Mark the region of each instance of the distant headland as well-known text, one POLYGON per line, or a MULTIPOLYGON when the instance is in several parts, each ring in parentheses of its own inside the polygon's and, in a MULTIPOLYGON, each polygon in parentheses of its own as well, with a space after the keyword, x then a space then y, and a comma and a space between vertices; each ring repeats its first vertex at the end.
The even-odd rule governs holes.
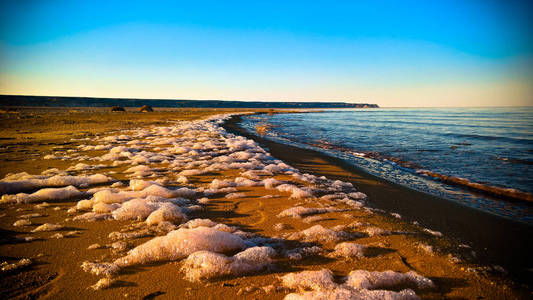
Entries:
POLYGON ((104 98, 82 97, 31 96, 21 95, 0 95, 0 106, 22 106, 45 107, 108 107, 112 106, 135 107, 146 105, 154 107, 177 108, 187 107, 188 108, 286 108, 290 109, 307 108, 378 108, 378 104, 360 103, 332 102, 285 102, 251 101, 213 100, 202 100, 180 99, 175 100, 169 99, 145 99, 123 98, 104 98))

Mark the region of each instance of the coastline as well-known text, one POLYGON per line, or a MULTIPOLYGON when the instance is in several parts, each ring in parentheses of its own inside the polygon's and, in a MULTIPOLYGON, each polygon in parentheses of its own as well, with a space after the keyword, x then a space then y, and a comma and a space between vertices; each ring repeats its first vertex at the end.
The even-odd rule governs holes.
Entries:
POLYGON ((509 220, 444 199, 408 188, 385 180, 370 174, 340 159, 315 151, 275 142, 250 133, 238 125, 241 116, 234 116, 223 125, 230 132, 250 138, 267 148, 273 156, 307 173, 353 183, 359 190, 369 196, 368 204, 373 207, 394 213, 399 213, 406 221, 417 222, 424 227, 428 227, 443 233, 446 237, 453 240, 456 245, 463 244, 471 245, 477 256, 476 262, 485 265, 502 265, 517 282, 532 286, 533 282, 530 270, 525 269, 533 265, 533 239, 527 237, 533 236, 533 226, 509 220), (329 171, 327 164, 336 165, 346 172, 342 174, 329 171))
MULTIPOLYGON (((352 271, 371 271, 381 275, 389 270, 403 274, 413 271, 433 281, 436 287, 427 289, 407 284, 378 292, 393 293, 406 288, 413 288, 420 297, 426 299, 488 298, 493 299, 527 298, 531 291, 510 283, 507 276, 494 270, 481 268, 457 256, 447 239, 435 236, 436 232, 411 224, 405 220, 368 208, 379 194, 369 194, 369 200, 351 201, 356 206, 326 196, 334 196, 333 179, 353 176, 332 163, 315 157, 299 163, 302 171, 318 165, 330 174, 329 187, 319 181, 312 183, 298 171, 269 156, 251 140, 234 136, 221 128, 222 120, 220 116, 211 121, 203 120, 222 113, 258 111, 182 110, 145 114, 87 110, 71 112, 67 108, 60 111, 47 109, 32 113, 31 109, 5 122, 1 135, 3 172, 25 172, 36 174, 58 168, 55 172, 76 176, 109 176, 114 180, 107 183, 78 187, 84 196, 63 199, 51 198, 46 205, 38 201, 27 203, 1 203, 0 229, 3 234, 0 250, 2 260, 13 263, 22 259, 31 259, 33 264, 6 274, 0 282, 0 290, 7 297, 68 299, 111 298, 142 299, 211 298, 282 299, 288 294, 303 291, 286 286, 279 277, 304 271, 317 272, 327 268, 334 277, 336 286, 352 271), (143 193, 147 190, 173 194, 185 186, 197 192, 177 202, 192 222, 215 222, 234 240, 238 231, 248 243, 260 243, 265 239, 279 254, 253 273, 230 275, 191 281, 185 276, 198 270, 183 258, 165 260, 146 252, 148 260, 139 260, 131 265, 114 265, 134 250, 155 240, 168 238, 176 227, 185 225, 184 220, 166 226, 152 225, 136 212, 131 219, 113 218, 110 212, 101 214, 98 210, 112 208, 114 214, 134 200, 96 207, 98 189, 126 196, 130 193, 143 193), (366 249, 361 257, 332 256, 343 242, 354 243, 366 249), (104 270, 109 264, 122 269, 109 277, 87 271, 83 266, 86 262, 104 270), (192 151, 182 151, 179 147, 194 147, 207 155, 213 146, 221 150, 208 158, 192 151), (57 230, 45 231, 34 230, 48 223, 63 226, 57 230), (231 157, 237 157, 237 168, 220 169, 221 163, 231 163, 231 157), (78 158, 96 168, 78 168, 78 158), (112 287, 97 287, 106 278, 111 280, 112 287), (304 196, 297 196, 278 185, 293 188, 304 196), (258 157, 262 160, 252 159, 258 168, 250 167, 250 157, 258 157), (207 188, 221 189, 219 193, 205 193, 207 188), (168 157, 168 162, 156 160, 159 154, 168 157), (16 226, 16 221, 29 221, 30 225, 16 226), (305 196, 306 191, 316 191, 315 197, 305 196), (263 180, 272 183, 278 180, 277 185, 267 187, 263 180), (123 152, 127 155, 119 159, 111 158, 123 152), (139 162, 132 160, 135 155, 141 155, 139 162), (83 207, 92 201, 93 209, 83 207), (179 183, 180 176, 185 176, 187 180, 179 183), (209 172, 195 172, 207 167, 209 172), (153 187, 154 181, 164 187, 153 187), (224 191, 225 185, 233 191, 224 191)), ((359 191, 363 184, 374 185, 378 191, 386 184, 361 175, 359 191)), ((223 260, 234 260, 237 251, 224 252, 223 260)), ((292 159, 306 160, 296 148, 292 159)), ((165 251, 165 245, 156 245, 152 251, 165 251)), ((217 263, 206 266, 207 270, 217 270, 217 263)), ((280 144, 276 151, 286 153, 286 147, 280 144)), ((178 240, 171 244, 180 245, 183 240, 178 240)), ((12 193, 6 200, 18 196, 12 193)), ((353 199, 361 199, 356 192, 353 199)))

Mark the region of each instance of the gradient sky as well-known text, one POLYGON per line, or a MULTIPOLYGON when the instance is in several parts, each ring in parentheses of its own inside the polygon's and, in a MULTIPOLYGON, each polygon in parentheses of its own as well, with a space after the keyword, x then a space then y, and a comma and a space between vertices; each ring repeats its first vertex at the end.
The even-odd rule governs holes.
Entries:
POLYGON ((377 103, 383 106, 488 106, 533 105, 533 1, 452 1, 169 1, 55 1, 0 0, 0 94, 188 99, 266 100, 271 101, 337 101, 377 103))

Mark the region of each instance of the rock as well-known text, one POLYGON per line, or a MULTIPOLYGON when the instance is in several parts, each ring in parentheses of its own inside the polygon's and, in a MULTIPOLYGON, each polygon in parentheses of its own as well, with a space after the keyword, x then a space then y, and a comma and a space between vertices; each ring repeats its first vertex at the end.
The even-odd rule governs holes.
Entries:
POLYGON ((123 112, 126 110, 123 107, 119 106, 114 106, 112 107, 111 108, 111 112, 123 112))
POLYGON ((152 112, 154 111, 152 107, 147 105, 143 105, 140 109, 139 107, 139 111, 142 112, 152 112))

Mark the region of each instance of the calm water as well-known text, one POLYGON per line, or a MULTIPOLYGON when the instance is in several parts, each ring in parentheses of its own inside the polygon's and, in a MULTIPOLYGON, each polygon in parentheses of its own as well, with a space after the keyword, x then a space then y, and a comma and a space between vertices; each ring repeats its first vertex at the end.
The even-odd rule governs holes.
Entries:
POLYGON ((346 110, 317 113, 281 114, 270 116, 255 116, 244 118, 243 126, 251 131, 257 123, 269 122, 273 126, 266 136, 271 139, 317 150, 339 157, 366 170, 370 173, 403 185, 502 216, 533 224, 533 206, 519 201, 506 201, 456 185, 449 185, 436 178, 422 175, 420 170, 426 170, 443 175, 464 178, 479 184, 501 188, 511 188, 533 194, 533 107, 517 108, 389 109, 346 110))

